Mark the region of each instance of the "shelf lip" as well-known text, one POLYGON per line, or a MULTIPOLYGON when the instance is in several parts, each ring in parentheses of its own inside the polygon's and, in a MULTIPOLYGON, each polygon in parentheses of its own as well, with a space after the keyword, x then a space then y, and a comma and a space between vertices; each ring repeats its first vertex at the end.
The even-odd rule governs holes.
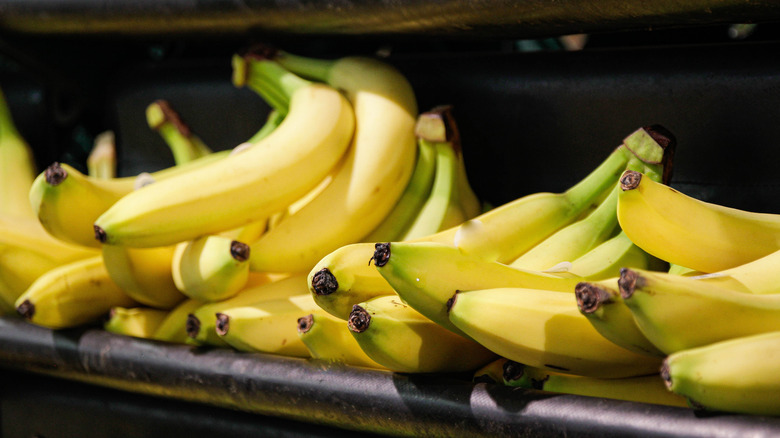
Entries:
POLYGON ((780 19, 780 4, 771 0, 697 0, 682 2, 677 0, 490 0, 475 2, 460 0, 423 1, 419 0, 399 0, 378 2, 366 0, 333 0, 312 2, 256 0, 203 0, 195 2, 187 0, 1 0, 0 5, 0 31, 37 35, 163 35, 189 33, 206 34, 229 34, 266 33, 304 35, 418 35, 463 37, 524 38, 555 36, 571 34, 730 23, 775 21, 780 19))
POLYGON ((468 436, 525 435, 532 433, 536 436, 674 436, 680 434, 705 437, 752 435, 775 435, 780 433, 780 418, 737 415, 698 415, 689 409, 569 395, 551 394, 482 383, 474 384, 461 377, 440 375, 411 375, 351 367, 330 363, 262 354, 247 354, 219 348, 207 349, 149 341, 114 335, 97 328, 55 331, 32 325, 18 318, 0 317, 0 368, 40 374, 150 395, 360 431, 412 436, 468 436))

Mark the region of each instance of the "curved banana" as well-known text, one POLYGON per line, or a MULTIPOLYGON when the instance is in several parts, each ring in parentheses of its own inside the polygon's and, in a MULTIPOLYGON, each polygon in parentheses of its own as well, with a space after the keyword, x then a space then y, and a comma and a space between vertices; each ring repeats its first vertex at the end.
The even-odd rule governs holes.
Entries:
POLYGON ((93 148, 87 158, 86 163, 88 171, 88 176, 100 179, 111 179, 116 177, 116 169, 117 161, 116 154, 115 135, 113 131, 104 131, 95 137, 93 148))
POLYGON ((242 242, 218 235, 210 235, 201 237, 176 246, 175 254, 172 258, 171 270, 175 286, 187 297, 210 302, 225 300, 234 296, 246 285, 249 275, 249 268, 250 246, 242 242))
POLYGON ((732 339, 674 353, 668 356, 664 362, 661 373, 666 385, 672 392, 688 398, 692 406, 700 409, 759 415, 780 415, 780 398, 776 397, 780 389, 780 382, 777 371, 780 367, 780 357, 777 353, 780 348, 780 332, 770 332, 764 334, 732 339))
POLYGON ((259 302, 249 305, 224 308, 216 313, 216 333, 230 346, 240 351, 271 353, 280 355, 298 357, 310 357, 309 351, 298 335, 297 330, 299 318, 308 314, 323 311, 317 308, 310 294, 306 293, 289 297, 259 302))
POLYGON ((621 227, 633 242, 649 253, 668 262, 704 272, 715 272, 744 264, 780 250, 780 215, 748 212, 698 200, 633 171, 627 171, 621 178, 621 190, 618 206, 618 216, 621 227))
POLYGON ((658 374, 643 376, 609 379, 578 376, 556 373, 534 367, 519 364, 518 371, 504 382, 509 386, 552 392, 630 401, 653 404, 682 407, 689 407, 686 398, 670 392, 658 374))
POLYGON ((184 343, 188 338, 186 327, 188 315, 195 311, 206 303, 202 301, 193 299, 186 299, 172 309, 167 312, 167 315, 160 324, 155 332, 151 335, 150 339, 174 343, 184 343))
POLYGON ((401 298, 407 304, 436 323, 458 334, 468 337, 448 319, 448 302, 456 291, 463 290, 509 287, 541 288, 560 291, 573 302, 572 292, 579 279, 572 277, 565 277, 515 268, 496 262, 491 262, 465 255, 457 249, 450 246, 431 242, 395 242, 377 245, 373 260, 376 268, 401 298))
POLYGON ((475 342, 457 335, 426 318, 395 296, 381 296, 355 306, 348 320, 348 326, 363 351, 374 361, 393 371, 411 373, 448 372, 472 372, 495 359, 495 355, 475 342))
POLYGON ((573 296, 554 291, 520 288, 498 288, 458 292, 453 296, 449 312, 450 321, 470 337, 498 355, 519 363, 565 373, 592 377, 613 378, 636 376, 657 373, 662 359, 635 353, 618 346, 601 335, 579 311, 573 296))
POLYGON ((180 164, 192 161, 198 158, 211 154, 212 150, 197 136, 192 133, 188 125, 185 124, 178 113, 172 107, 168 101, 161 99, 148 105, 146 111, 146 117, 148 125, 160 135, 166 143, 173 154, 175 164, 180 164))
POLYGON ((23 293, 19 296, 15 304, 18 313, 34 324, 54 329, 67 328, 95 322, 102 316, 106 315, 113 306, 130 307, 137 304, 120 289, 111 279, 104 265, 102 256, 99 255, 54 268, 40 277, 23 293))
POLYGON ((678 351, 729 339, 771 331, 780 330, 780 294, 748 294, 723 288, 683 276, 661 275, 648 271, 624 269, 620 278, 620 293, 642 332, 659 350, 668 354, 678 351), (718 319, 720 323, 713 324, 718 319))
MULTIPOLYGON (((318 196, 296 213, 290 215, 252 245, 251 268, 256 271, 279 272, 307 272, 325 255, 343 245, 359 241, 377 227, 393 208, 407 185, 413 170, 416 151, 414 128, 417 111, 417 103, 411 86, 403 75, 390 65, 375 59, 359 57, 347 57, 332 62, 322 78, 329 86, 343 90, 354 109, 355 127, 351 147, 347 154, 346 161, 328 186, 318 196)), ((280 63, 294 71, 310 61, 305 58, 284 54, 276 57, 280 63)))
MULTIPOLYGON (((161 181, 125 196, 100 216, 94 223, 95 235, 103 244, 142 247, 163 246, 230 229, 267 217, 304 195, 319 183, 341 159, 349 144, 354 130, 354 116, 350 103, 335 88, 298 79, 288 72, 280 72, 278 77, 270 78, 286 85, 291 96, 290 111, 278 128, 258 143, 240 153, 230 155, 209 165, 161 181)), ((253 64, 274 64, 269 60, 253 60, 253 64)))
POLYGON ((619 276, 620 269, 625 267, 654 270, 664 269, 664 262, 650 255, 631 241, 625 233, 621 232, 597 246, 571 262, 566 271, 573 275, 595 281, 619 276))
POLYGON ((35 177, 38 173, 32 148, 20 134, 15 125, 4 94, 0 89, 0 216, 14 216, 22 218, 35 218, 35 214, 31 208, 27 195, 35 177))
POLYGON ((159 309, 172 309, 187 297, 177 288, 172 271, 172 262, 176 248, 175 246, 167 246, 152 248, 133 248, 105 245, 102 249, 102 254, 106 268, 112 280, 129 296, 139 303, 159 309))
POLYGON ((396 295, 395 291, 370 263, 373 257, 375 244, 371 243, 357 243, 343 246, 324 257, 310 272, 307 277, 307 283, 315 301, 322 309, 334 316, 343 320, 347 320, 354 305, 382 295, 396 295))
POLYGON ((638 327, 631 311, 624 302, 618 290, 617 278, 600 282, 582 282, 577 284, 575 291, 577 306, 580 311, 600 334, 617 345, 639 354, 661 357, 665 355, 651 342, 647 338, 638 327))
POLYGON ((143 307, 119 307, 118 306, 110 309, 107 321, 103 325, 104 329, 109 332, 121 335, 147 339, 151 338, 163 322, 168 315, 167 311, 158 309, 143 307))
POLYGON ((346 321, 335 317, 325 312, 315 312, 298 318, 298 335, 308 350, 312 358, 343 363, 348 365, 370 368, 386 369, 368 357, 351 334, 346 321))

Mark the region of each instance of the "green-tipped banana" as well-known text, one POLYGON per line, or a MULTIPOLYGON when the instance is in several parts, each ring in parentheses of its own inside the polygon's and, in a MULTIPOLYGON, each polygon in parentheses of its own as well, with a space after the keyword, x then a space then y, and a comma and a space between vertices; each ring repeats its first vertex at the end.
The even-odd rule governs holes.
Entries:
POLYGON ((373 260, 376 268, 401 298, 410 306, 433 321, 454 332, 463 335, 462 331, 452 323, 448 317, 448 302, 456 291, 502 287, 515 287, 538 288, 560 291, 573 302, 572 292, 579 279, 513 268, 498 262, 492 262, 465 255, 452 246, 428 242, 394 242, 383 244, 377 244, 373 260))
POLYGON ((100 179, 111 179, 116 177, 116 171, 117 161, 116 154, 115 135, 113 131, 106 131, 96 135, 93 147, 86 161, 88 172, 88 176, 100 179))
POLYGON ((688 407, 687 399, 669 391, 658 374, 642 376, 612 379, 596 378, 555 373, 539 368, 517 364, 510 373, 505 374, 505 385, 552 392, 630 401, 653 404, 682 407, 688 407))
POLYGON ((631 311, 624 302, 618 290, 617 278, 597 282, 584 282, 578 283, 575 289, 576 302, 580 311, 600 334, 617 345, 636 353, 659 357, 665 356, 653 343, 649 341, 638 327, 631 311))
POLYGON ((129 296, 139 303, 159 309, 172 309, 186 298, 175 284, 172 272, 172 262, 174 258, 175 246, 168 246, 153 248, 131 248, 105 245, 101 250, 106 268, 112 280, 129 296))
POLYGON ((657 373, 661 359, 635 353, 618 346, 601 335, 579 311, 572 295, 547 290, 516 288, 497 288, 459 292, 453 296, 449 313, 450 321, 470 337, 500 356, 517 362, 558 372, 592 377, 615 378, 644 375, 657 373))
POLYGON ((780 389, 780 382, 777 371, 780 367, 780 331, 768 333, 719 342, 693 349, 683 350, 668 356, 664 362, 661 374, 670 390, 675 393, 688 398, 693 406, 701 409, 759 415, 780 415, 780 398, 776 397, 780 389))
POLYGON ((624 269, 620 278, 620 290, 623 300, 631 311, 642 333, 660 350, 668 354, 679 351, 733 338, 780 330, 780 294, 749 294, 720 287, 686 277, 666 274, 661 275, 648 271, 624 269))
POLYGON ((655 270, 664 268, 664 262, 648 254, 632 242, 623 231, 597 246, 572 262, 566 270, 569 274, 595 281, 618 277, 621 268, 625 267, 655 270))
POLYGON ((24 218, 35 218, 35 214, 31 208, 27 195, 38 172, 36 167, 33 150, 17 130, 4 94, 0 89, 0 215, 24 218))
POLYGON ((433 322, 402 302, 397 296, 382 296, 355 306, 348 320, 348 326, 361 348, 371 359, 393 371, 411 373, 450 372, 471 372, 495 359, 495 355, 477 343, 457 335, 433 322))
POLYGON ((298 318, 298 333, 301 340, 309 351, 312 358, 342 363, 353 366, 384 369, 385 368, 368 357, 351 334, 346 321, 335 317, 325 312, 315 312, 298 318))
POLYGON ((112 281, 104 265, 102 256, 98 256, 78 261, 52 269, 37 279, 17 300, 15 304, 18 313, 34 324, 54 329, 67 328, 95 322, 102 316, 106 315, 112 307, 130 307, 137 304, 112 281))
POLYGON ((177 245, 171 268, 175 285, 187 297, 211 302, 224 300, 233 297, 246 285, 249 275, 249 268, 250 246, 242 242, 218 235, 210 235, 177 245))
POLYGON ((169 313, 165 310, 143 307, 114 307, 110 309, 108 319, 103 326, 106 331, 117 334, 127 336, 148 339, 152 338, 169 313))

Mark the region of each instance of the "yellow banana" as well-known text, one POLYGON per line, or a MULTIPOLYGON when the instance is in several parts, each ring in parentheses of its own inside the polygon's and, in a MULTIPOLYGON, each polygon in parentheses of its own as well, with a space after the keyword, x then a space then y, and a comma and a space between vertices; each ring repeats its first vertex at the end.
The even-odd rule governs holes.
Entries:
POLYGON ((298 335, 308 350, 312 358, 343 363, 349 365, 370 368, 384 369, 385 368, 368 357, 351 334, 346 321, 335 317, 325 312, 315 312, 298 318, 298 335))
POLYGON ((23 293, 19 296, 15 304, 17 312, 34 324, 54 329, 67 328, 95 322, 102 316, 106 315, 113 306, 130 307, 137 304, 112 281, 104 265, 102 256, 98 256, 78 261, 52 269, 40 277, 23 293))
POLYGON ((479 368, 474 373, 472 379, 475 383, 482 383, 503 384, 504 367, 511 361, 505 358, 500 357, 479 368))
POLYGON ((748 294, 716 286, 683 276, 661 275, 648 271, 624 269, 620 278, 620 292, 641 331, 657 348, 667 354, 732 338, 746 336, 780 329, 780 294, 748 294), (713 324, 717 319, 721 323, 713 324))
POLYGON ((564 373, 593 377, 614 378, 652 374, 658 371, 662 359, 635 353, 618 346, 601 335, 579 311, 572 295, 547 290, 518 288, 497 288, 458 292, 453 297, 449 311, 449 321, 473 339, 500 356, 524 364, 564 373))
POLYGON ((167 312, 167 316, 160 324, 155 332, 151 335, 150 339, 174 343, 184 343, 188 338, 186 326, 188 315, 196 310, 206 303, 202 301, 193 299, 186 299, 172 309, 167 312))
POLYGON ((107 271, 114 282, 128 295, 140 304, 160 309, 171 309, 181 302, 186 298, 177 287, 172 272, 172 262, 176 248, 175 246, 166 246, 154 248, 133 248, 105 245, 102 249, 102 254, 107 271))
POLYGON ((36 166, 33 150, 16 128, 4 94, 0 89, 0 216, 14 216, 22 218, 34 218, 36 214, 31 210, 27 194, 38 172, 36 166))
POLYGON ((151 338, 163 322, 168 314, 168 311, 145 307, 119 307, 117 306, 110 309, 107 321, 103 325, 104 329, 109 332, 121 335, 147 339, 151 338))
POLYGON ((504 383, 510 386, 552 392, 630 401, 653 404, 682 407, 688 407, 687 399, 669 391, 658 374, 642 376, 612 379, 596 378, 555 373, 543 369, 518 364, 518 372, 504 383))
POLYGON ((465 336, 461 330, 451 322, 448 316, 448 302, 456 291, 463 290, 509 287, 541 288, 560 291, 574 303, 571 293, 579 280, 574 277, 563 277, 534 271, 517 269, 497 262, 492 262, 465 255, 457 249, 447 245, 429 242, 394 242, 386 244, 378 244, 373 258, 375 267, 403 300, 410 306, 433 321, 454 332, 465 336))
POLYGON ((187 297, 211 302, 224 300, 233 297, 246 285, 249 275, 249 268, 250 246, 242 242, 218 235, 210 235, 201 237, 178 245, 172 260, 171 270, 175 286, 187 297))
POLYGON ((448 372, 472 372, 495 359, 495 355, 477 343, 457 335, 433 322, 402 302, 397 296, 381 296, 355 306, 348 320, 348 326, 361 348, 371 359, 393 371, 411 373, 448 372))
POLYGON ((565 271, 570 274, 591 280, 599 280, 618 277, 621 268, 625 267, 656 270, 664 268, 665 262, 651 256, 631 241, 625 233, 622 231, 571 262, 565 271))
POLYGON ((255 74, 264 75, 286 86, 291 96, 290 111, 278 128, 258 143, 245 150, 181 175, 171 177, 124 196, 95 221, 95 236, 104 244, 143 247, 170 245, 206 234, 213 234, 265 218, 301 197, 318 184, 341 159, 348 146, 354 130, 354 116, 350 103, 334 88, 296 78, 269 60, 253 60, 250 77, 255 74))
POLYGON ((677 352, 668 356, 664 362, 661 375, 670 391, 688 398, 693 406, 700 409, 759 415, 780 415, 780 398, 776 397, 780 389, 780 382, 777 371, 780 366, 780 332, 770 332, 762 334, 733 339, 677 352))
POLYGON ((93 148, 87 158, 86 163, 88 171, 88 176, 101 179, 110 179, 116 177, 116 168, 117 162, 115 144, 115 135, 113 131, 106 131, 99 134, 95 137, 93 148))
POLYGON ((618 206, 618 214, 620 225, 632 241, 649 253, 668 262, 704 272, 715 272, 744 264, 780 250, 780 215, 749 212, 702 201, 691 197, 633 171, 626 171, 621 178, 621 190, 618 206))
MULTIPOLYGON (((412 174, 416 150, 414 127, 417 110, 416 100, 411 86, 403 75, 390 65, 375 59, 359 57, 348 57, 333 61, 327 61, 329 66, 319 78, 332 87, 343 90, 354 109, 355 128, 352 143, 345 162, 332 181, 318 196, 296 213, 291 214, 252 245, 251 268, 256 271, 281 272, 307 272, 325 255, 343 245, 359 241, 377 227, 390 212, 400 197, 412 174)), ((322 65, 322 61, 282 53, 276 57, 280 63, 294 71, 309 72, 309 64, 322 65)))
POLYGON ((224 308, 216 313, 216 332, 224 341, 234 348, 241 351, 270 353, 296 357, 310 357, 309 351, 298 335, 297 330, 297 322, 299 317, 315 312, 324 312, 318 309, 310 294, 306 293, 289 297, 259 302, 249 305, 224 308))

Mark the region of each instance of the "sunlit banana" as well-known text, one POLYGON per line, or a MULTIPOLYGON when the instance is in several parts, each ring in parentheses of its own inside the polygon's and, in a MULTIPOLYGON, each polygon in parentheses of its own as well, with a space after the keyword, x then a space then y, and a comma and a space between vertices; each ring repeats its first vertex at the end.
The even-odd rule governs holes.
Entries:
POLYGON ((203 301, 192 299, 186 299, 173 308, 168 311, 166 316, 160 324, 155 332, 151 335, 150 339, 174 343, 184 343, 188 338, 186 327, 188 315, 205 304, 203 301))
POLYGON ((142 338, 151 338, 163 322, 168 314, 168 311, 145 307, 119 307, 117 306, 110 309, 107 321, 103 325, 104 329, 109 332, 121 335, 142 338))
POLYGON ((448 319, 448 302, 456 291, 463 290, 509 287, 541 288, 560 291, 574 304, 574 300, 571 294, 579 279, 514 268, 497 262, 491 262, 468 256, 451 246, 430 242, 392 242, 394 243, 377 244, 373 262, 379 272, 403 300, 413 308, 433 321, 458 334, 464 333, 448 319))
POLYGON ((601 335, 579 311, 572 295, 547 290, 516 288, 498 288, 459 292, 453 296, 449 313, 450 321, 473 339, 500 356, 521 363, 554 371, 593 377, 616 378, 652 374, 658 371, 662 359, 635 353, 618 346, 601 335))
POLYGON ((780 332, 769 332, 763 334, 723 341, 696 348, 679 351, 668 356, 664 362, 661 374, 670 390, 675 393, 688 398, 694 407, 710 410, 760 415, 780 415, 780 398, 776 397, 780 389, 780 382, 777 371, 780 367, 780 332))
POLYGON ((354 130, 354 118, 351 105, 341 93, 329 86, 302 80, 276 66, 272 60, 245 60, 252 65, 249 81, 255 76, 255 69, 262 75, 271 68, 276 72, 267 74, 267 78, 283 85, 291 96, 290 111, 278 128, 258 143, 240 153, 230 155, 209 165, 160 181, 124 196, 96 220, 94 226, 96 238, 105 244, 141 247, 170 245, 206 234, 213 234, 265 218, 302 196, 318 184, 341 159, 349 144, 354 130), (269 68, 254 69, 259 64, 269 68))
POLYGON ((426 318, 395 296, 382 296, 355 306, 348 320, 348 326, 361 348, 371 359, 393 371, 412 373, 445 372, 471 372, 495 359, 495 355, 477 343, 457 335, 426 318))
POLYGON ((363 367, 385 369, 381 365, 370 359, 360 347, 350 331, 345 320, 333 316, 325 312, 315 312, 298 318, 298 333, 301 340, 309 351, 312 358, 343 363, 349 365, 363 367))
POLYGON ((302 316, 318 312, 324 313, 314 302, 310 294, 306 293, 289 297, 259 302, 249 305, 224 308, 216 313, 216 332, 224 341, 234 348, 241 351, 270 353, 288 356, 301 357, 310 357, 310 352, 297 334, 298 319, 302 316))
POLYGON ((113 131, 104 131, 95 137, 93 148, 87 158, 86 163, 88 171, 88 176, 101 179, 110 179, 116 177, 116 171, 117 161, 116 154, 115 135, 113 131))
POLYGON ((198 136, 193 134, 188 125, 184 123, 179 114, 173 109, 168 101, 160 99, 147 106, 146 113, 147 122, 150 128, 159 133, 170 149, 173 154, 174 162, 178 164, 189 162, 212 153, 212 151, 198 136))
POLYGON ((274 279, 262 274, 255 273, 250 275, 249 284, 234 297, 223 301, 204 304, 188 315, 186 325, 186 331, 188 336, 187 343, 197 345, 227 346, 224 340, 216 334, 215 327, 216 320, 215 315, 223 309, 253 304, 259 302, 289 297, 305 293, 306 289, 306 277, 301 274, 290 276, 288 278, 274 279))
POLYGON ((688 407, 687 399, 669 391, 658 374, 643 376, 609 379, 570 375, 551 372, 540 368, 517 364, 513 370, 514 374, 506 375, 505 385, 551 392, 630 401, 671 406, 688 407))
POLYGON ((177 287, 172 272, 172 262, 176 246, 167 246, 152 248, 132 248, 106 245, 101 249, 106 268, 113 281, 129 296, 139 303, 159 309, 171 309, 181 302, 186 298, 177 287))
POLYGON ((590 280, 600 280, 619 276, 620 269, 626 267, 656 270, 665 268, 665 262, 651 256, 631 241, 623 231, 602 243, 573 261, 566 267, 566 272, 590 280))
POLYGON ((747 294, 698 281, 685 276, 661 275, 648 271, 625 269, 620 278, 620 290, 623 300, 631 311, 642 333, 659 349, 668 354, 678 351, 728 339, 771 331, 780 330, 780 294, 747 294))
POLYGON ((599 282, 584 282, 578 283, 575 289, 576 302, 580 311, 600 334, 617 345, 636 353, 660 357, 666 355, 647 339, 638 326, 631 311, 624 302, 618 290, 617 277, 599 282))
POLYGON ((25 218, 34 218, 35 214, 30 207, 27 195, 34 179, 38 173, 32 148, 17 130, 4 94, 0 89, 0 215, 7 216, 15 216, 25 218))
POLYGON ((78 261, 52 269, 40 277, 22 294, 18 298, 15 304, 17 312, 34 324, 56 329, 72 327, 95 322, 102 316, 106 315, 113 306, 128 307, 138 305, 112 281, 104 265, 102 256, 98 256, 78 261))
POLYGON ((248 260, 250 256, 250 246, 244 243, 227 237, 217 235, 200 237, 177 246, 173 257, 171 270, 175 286, 187 297, 211 302, 224 300, 233 297, 246 285, 249 275, 249 269, 248 260))
POLYGON ((628 171, 621 178, 622 190, 619 197, 618 214, 620 225, 632 241, 649 253, 663 260, 704 272, 715 272, 741 265, 780 250, 780 215, 749 212, 702 201, 686 195, 665 185, 643 177, 641 173, 628 171))

